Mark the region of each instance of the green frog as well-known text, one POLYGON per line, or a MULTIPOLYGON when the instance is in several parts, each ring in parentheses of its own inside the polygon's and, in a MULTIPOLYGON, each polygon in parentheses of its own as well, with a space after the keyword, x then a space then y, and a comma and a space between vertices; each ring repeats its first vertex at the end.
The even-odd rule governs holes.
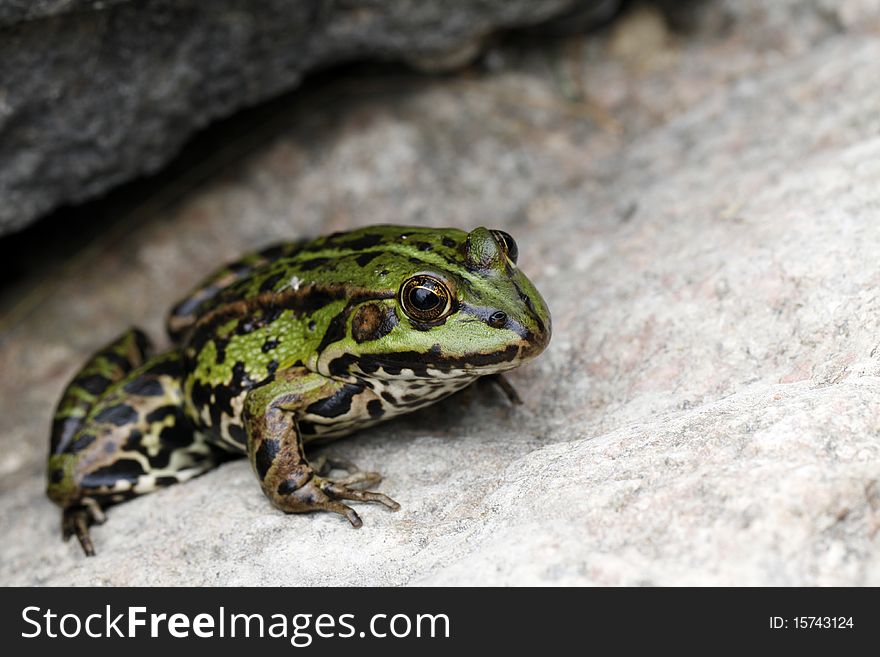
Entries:
POLYGON ((385 494, 371 490, 382 478, 339 459, 307 459, 304 448, 315 441, 336 438, 439 401, 482 377, 491 376, 515 404, 520 398, 501 374, 534 358, 548 345, 551 333, 549 310, 537 289, 517 267, 518 246, 508 233, 481 227, 471 231, 379 225, 298 242, 280 244, 246 256, 212 275, 173 308, 166 323, 173 348, 153 357, 145 333, 133 328, 94 355, 66 388, 53 419, 46 494, 62 508, 62 537, 76 536, 86 555, 95 555, 89 528, 104 521, 107 506, 198 476, 231 457, 246 454, 264 493, 277 508, 289 513, 328 511, 344 516, 356 528, 363 522, 347 502, 375 502, 395 511, 400 506, 385 494))

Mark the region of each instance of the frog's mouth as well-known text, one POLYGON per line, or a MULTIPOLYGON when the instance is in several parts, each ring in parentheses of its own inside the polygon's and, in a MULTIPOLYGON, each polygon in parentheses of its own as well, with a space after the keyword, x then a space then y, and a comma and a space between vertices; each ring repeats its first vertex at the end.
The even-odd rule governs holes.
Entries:
POLYGON ((523 344, 512 344, 503 349, 489 353, 476 353, 465 356, 445 355, 439 345, 435 345, 426 353, 413 351, 384 354, 368 354, 357 357, 348 356, 347 370, 351 373, 360 373, 367 378, 388 379, 471 379, 512 369, 537 356, 543 349, 543 345, 523 344))

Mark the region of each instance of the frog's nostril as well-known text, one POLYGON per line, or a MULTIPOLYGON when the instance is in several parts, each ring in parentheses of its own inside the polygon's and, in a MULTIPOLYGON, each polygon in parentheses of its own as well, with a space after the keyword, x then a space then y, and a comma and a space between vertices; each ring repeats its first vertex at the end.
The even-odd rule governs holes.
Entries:
POLYGON ((502 311, 496 311, 489 316, 488 323, 491 327, 496 328, 502 328, 506 325, 507 321, 507 314, 502 311))

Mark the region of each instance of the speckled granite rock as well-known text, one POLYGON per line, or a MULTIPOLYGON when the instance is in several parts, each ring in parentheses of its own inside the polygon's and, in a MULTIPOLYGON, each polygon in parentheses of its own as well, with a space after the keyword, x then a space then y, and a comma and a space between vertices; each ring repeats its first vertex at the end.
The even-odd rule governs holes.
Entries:
POLYGON ((857 21, 830 20, 826 3, 774 3, 772 16, 756 1, 723 3, 724 21, 711 13, 697 15, 687 37, 669 33, 651 9, 631 14, 596 41, 569 40, 552 49, 502 49, 490 55, 492 74, 431 82, 394 80, 382 89, 336 91, 330 110, 290 107, 290 126, 271 143, 121 239, 97 246, 46 289, 38 308, 4 328, 0 345, 0 517, 7 534, 0 560, 0 582, 22 584, 675 584, 880 585, 880 295, 876 245, 880 242, 880 140, 878 136, 880 17, 868 3, 838 3, 840 11, 863 12, 857 21), (518 237, 522 263, 554 312, 554 338, 546 355, 511 376, 527 403, 514 411, 489 387, 476 387, 433 408, 337 443, 332 450, 387 475, 381 487, 403 504, 399 513, 361 506, 365 526, 357 532, 333 516, 284 516, 266 504, 245 462, 230 463, 203 478, 115 508, 94 537, 100 554, 93 560, 57 540, 57 511, 42 496, 42 464, 52 403, 85 354, 133 321, 159 336, 163 309, 216 262, 275 238, 388 220, 436 225, 496 224, 518 237), (776 12, 797 12, 796 34, 776 12))
POLYGON ((613 12, 619 0, 519 0, 399 2, 300 0, 135 1, 53 0, 27 2, 0 0, 0 235, 20 228, 60 204, 82 201, 134 177, 154 171, 173 157, 191 134, 213 120, 297 86, 307 71, 341 62, 370 59, 403 62, 442 70, 462 65, 479 52, 485 37, 498 30, 537 24, 574 10, 601 19, 613 12))

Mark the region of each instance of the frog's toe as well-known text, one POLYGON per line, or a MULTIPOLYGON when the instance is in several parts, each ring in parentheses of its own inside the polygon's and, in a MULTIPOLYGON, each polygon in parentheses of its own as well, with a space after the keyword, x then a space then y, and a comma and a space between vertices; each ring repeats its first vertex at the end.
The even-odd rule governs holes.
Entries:
POLYGON ((327 502, 323 509, 328 511, 337 513, 344 516, 354 528, 362 528, 363 522, 357 513, 350 507, 340 502, 327 502))
MULTIPOLYGON (((347 500, 366 502, 378 502, 392 510, 398 510, 401 506, 395 501, 381 493, 351 487, 352 483, 343 483, 314 474, 305 483, 298 485, 292 481, 282 483, 277 489, 278 495, 270 497, 277 507, 288 513, 297 513, 321 511, 328 511, 344 516, 357 529, 363 524, 357 513, 342 501, 347 500)), ((379 476, 375 473, 356 472, 347 477, 355 484, 368 484, 379 476)))
MULTIPOLYGON (((396 511, 400 509, 400 505, 395 501, 386 495, 381 493, 352 488, 347 485, 328 480, 322 480, 319 484, 320 489, 331 498, 357 501, 372 502, 377 502, 382 504, 391 510, 396 511)), ((377 473, 362 473, 368 475, 373 475, 377 473)))
POLYGON ((67 542, 72 535, 76 537, 87 557, 95 557, 95 548, 89 528, 94 524, 101 525, 107 518, 98 506, 96 511, 89 506, 68 507, 61 512, 61 537, 67 542))

